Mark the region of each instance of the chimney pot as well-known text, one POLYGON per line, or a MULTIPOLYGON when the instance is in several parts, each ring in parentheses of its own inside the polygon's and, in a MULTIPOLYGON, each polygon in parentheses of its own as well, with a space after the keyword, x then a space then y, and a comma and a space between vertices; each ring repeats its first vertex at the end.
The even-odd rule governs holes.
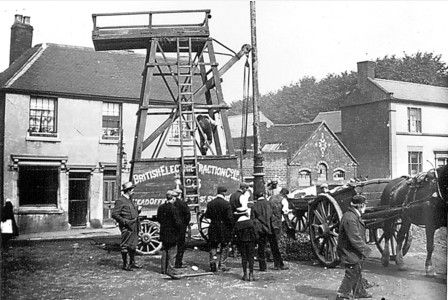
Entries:
POLYGON ((358 87, 362 89, 362 90, 367 89, 367 86, 368 78, 372 78, 371 79, 375 78, 375 69, 376 63, 372 61, 363 61, 357 63, 357 67, 358 75, 357 73, 358 79, 358 87))
POLYGON ((29 25, 30 25, 30 16, 24 16, 23 19, 23 23, 29 25))
POLYGON ((23 16, 20 14, 15 14, 15 23, 22 23, 23 21, 23 16))

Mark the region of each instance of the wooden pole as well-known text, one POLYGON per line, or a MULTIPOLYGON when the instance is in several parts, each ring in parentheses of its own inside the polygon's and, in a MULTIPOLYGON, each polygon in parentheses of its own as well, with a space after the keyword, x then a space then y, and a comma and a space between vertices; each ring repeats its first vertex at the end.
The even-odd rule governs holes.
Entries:
POLYGON ((116 195, 115 200, 119 199, 121 195, 121 190, 122 172, 122 168, 123 148, 123 139, 122 118, 122 112, 120 109, 119 131, 119 139, 117 147, 117 159, 116 176, 116 180, 115 184, 116 188, 116 195))
POLYGON ((258 101, 259 97, 258 76, 258 61, 257 52, 256 29, 256 18, 255 1, 250 1, 250 14, 251 26, 252 66, 252 77, 253 99, 253 124, 254 146, 254 194, 263 193, 265 192, 264 181, 264 176, 263 159, 261 151, 259 131, 260 124, 259 113, 259 106, 258 101))

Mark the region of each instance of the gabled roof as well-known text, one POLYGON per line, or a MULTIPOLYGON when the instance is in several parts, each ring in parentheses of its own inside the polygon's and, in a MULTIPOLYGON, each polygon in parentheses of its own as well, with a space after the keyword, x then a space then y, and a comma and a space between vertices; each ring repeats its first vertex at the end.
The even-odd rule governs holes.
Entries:
POLYGON ((324 121, 331 130, 335 133, 341 133, 341 111, 339 110, 337 111, 319 112, 312 122, 314 123, 316 122, 320 122, 324 121))
POLYGON ((415 101, 432 103, 439 104, 448 104, 448 88, 444 87, 435 86, 415 83, 382 79, 375 78, 370 80, 386 92, 391 93, 393 98, 398 100, 411 101, 415 101))
MULTIPOLYGON (((128 101, 139 101, 142 82, 142 73, 145 61, 145 55, 126 51, 96 51, 92 48, 53 44, 39 44, 29 50, 0 75, 0 89, 19 92, 36 93, 43 93, 53 95, 64 95, 89 99, 112 99, 128 101)), ((173 102, 168 90, 162 80, 161 76, 152 76, 150 99, 156 102, 173 102)), ((168 78, 173 91, 177 95, 177 88, 172 79, 168 78)))
MULTIPOLYGON (((229 124, 231 135, 233 138, 237 138, 241 137, 242 121, 242 115, 240 114, 241 115, 236 115, 228 116, 229 124)), ((253 113, 248 113, 247 124, 247 136, 249 137, 253 136, 253 113)), ((269 119, 260 111, 259 112, 260 122, 262 123, 266 123, 266 126, 269 127, 273 125, 273 122, 269 119)))
POLYGON ((309 123, 287 124, 275 124, 268 128, 264 127, 261 127, 261 142, 262 146, 269 144, 281 144, 280 150, 288 150, 289 156, 293 155, 297 150, 301 148, 315 131, 321 126, 322 122, 316 123, 309 123))

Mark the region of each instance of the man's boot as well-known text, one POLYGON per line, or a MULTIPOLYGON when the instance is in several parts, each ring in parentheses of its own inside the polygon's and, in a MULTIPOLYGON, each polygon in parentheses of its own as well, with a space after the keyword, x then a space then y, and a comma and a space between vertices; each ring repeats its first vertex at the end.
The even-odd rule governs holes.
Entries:
POLYGON ((244 260, 242 263, 243 270, 243 274, 242 279, 244 281, 248 281, 249 277, 248 279, 247 272, 247 261, 245 262, 244 260))
POLYGON ((259 260, 259 268, 260 272, 265 272, 267 269, 266 261, 259 260))
POLYGON ((249 274, 248 281, 256 281, 259 279, 255 277, 253 271, 254 270, 250 270, 249 274))
POLYGON ((130 263, 130 268, 132 268, 139 269, 143 267, 135 263, 135 258, 136 250, 131 250, 129 251, 130 263))
POLYGON ((127 259, 127 252, 121 252, 122 256, 123 264, 122 269, 128 271, 132 271, 131 266, 130 268, 130 264, 128 264, 127 259))
POLYGON ((213 272, 217 272, 217 267, 215 262, 211 262, 213 263, 210 263, 210 271, 213 272))

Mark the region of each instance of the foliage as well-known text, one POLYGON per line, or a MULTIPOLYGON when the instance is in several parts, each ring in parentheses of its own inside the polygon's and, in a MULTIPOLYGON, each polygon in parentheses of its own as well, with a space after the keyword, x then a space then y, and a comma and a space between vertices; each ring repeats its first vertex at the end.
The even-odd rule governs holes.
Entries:
MULTIPOLYGON (((285 124, 290 123, 299 123, 312 121, 317 114, 322 111, 340 110, 339 102, 345 95, 356 87, 357 77, 357 72, 346 72, 339 74, 330 74, 318 82, 314 77, 305 76, 295 83, 288 86, 284 86, 276 92, 271 92, 261 96, 259 101, 260 109, 265 115, 275 123, 285 124)), ((399 58, 394 55, 376 59, 376 77, 386 79, 434 85, 443 86, 448 86, 448 67, 446 63, 441 60, 441 55, 417 52, 415 55, 409 55, 405 54, 404 58, 399 58)), ((242 110, 242 101, 233 102, 229 114, 240 114, 242 110)), ((252 107, 248 110, 252 112, 252 107)))

